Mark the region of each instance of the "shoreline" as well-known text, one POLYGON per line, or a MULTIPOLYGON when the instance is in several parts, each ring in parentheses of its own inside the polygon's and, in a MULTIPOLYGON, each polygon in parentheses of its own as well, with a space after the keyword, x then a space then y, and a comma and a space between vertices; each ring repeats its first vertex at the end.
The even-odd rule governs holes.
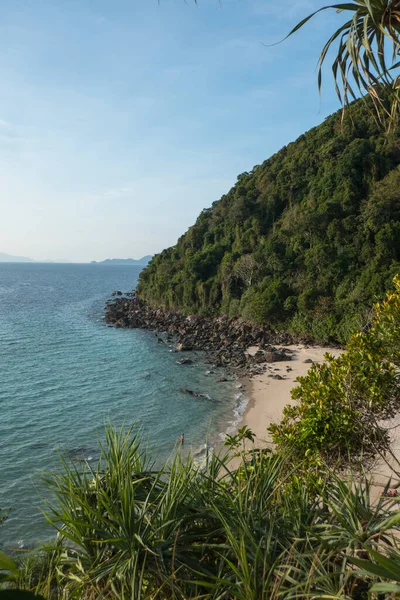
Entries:
MULTIPOLYGON (((245 401, 245 406, 242 416, 237 421, 234 429, 228 427, 220 433, 221 443, 213 446, 214 450, 222 447, 226 434, 235 435, 240 428, 247 426, 255 436, 254 443, 244 439, 241 449, 245 450, 269 448, 273 449, 273 443, 267 431, 268 426, 281 420, 284 406, 296 403, 291 397, 291 390, 298 385, 297 378, 306 375, 312 364, 325 362, 324 355, 329 353, 336 357, 344 351, 336 347, 326 346, 313 346, 299 343, 295 344, 275 345, 274 347, 278 353, 284 351, 287 359, 266 363, 260 363, 260 373, 253 375, 243 375, 237 374, 237 380, 241 384, 245 401)), ((259 346, 251 346, 244 352, 252 357, 260 350, 259 346)), ((241 460, 234 456, 229 463, 229 467, 233 469, 237 468, 241 460)))
MULTIPOLYGON (((258 448, 263 448, 272 444, 267 429, 270 424, 281 421, 284 406, 295 403, 291 397, 291 390, 298 385, 297 377, 306 375, 312 364, 324 362, 324 355, 328 352, 337 357, 343 352, 337 348, 325 346, 310 346, 302 344, 284 345, 284 348, 291 351, 291 360, 268 363, 264 372, 246 380, 241 380, 246 387, 248 402, 241 421, 240 426, 247 426, 252 430, 256 437, 253 447, 258 448)), ((248 353, 255 353, 259 348, 250 346, 248 353)), ((275 346, 280 351, 283 346, 275 346)))
MULTIPOLYGON (((106 301, 104 320, 106 326, 119 328, 151 330, 158 336, 166 336, 166 341, 175 343, 176 351, 185 353, 194 350, 205 352, 214 366, 223 368, 239 377, 251 377, 262 373, 266 363, 281 361, 286 359, 286 347, 291 344, 301 343, 313 345, 315 342, 307 335, 276 332, 266 325, 262 326, 238 317, 229 317, 225 315, 210 317, 195 315, 186 315, 181 312, 158 307, 153 307, 132 292, 124 294, 119 291, 115 291, 112 299, 106 301), (257 351, 252 354, 245 350, 251 346, 257 347, 257 351), (278 344, 282 350, 277 350, 278 344)), ((163 343, 164 339, 160 338, 156 341, 163 343)))
MULTIPOLYGON (((267 429, 272 423, 277 423, 281 420, 284 407, 288 404, 295 404, 291 397, 291 390, 298 385, 297 378, 306 375, 312 364, 325 362, 324 355, 328 352, 337 358, 343 351, 337 348, 320 346, 311 346, 300 344, 284 346, 293 352, 292 359, 288 361, 268 364, 265 372, 246 380, 246 388, 248 396, 248 402, 239 427, 247 426, 256 435, 253 443, 245 441, 244 449, 261 449, 274 446, 267 429), (276 379, 273 375, 281 375, 284 379, 276 379)), ((400 469, 400 415, 397 415, 383 424, 391 430, 390 452, 384 457, 377 455, 370 465, 366 466, 366 471, 369 475, 371 487, 370 491, 372 500, 377 501, 386 485, 393 491, 393 495, 398 496, 400 469)), ((238 464, 237 460, 233 459, 231 465, 234 469, 238 464)), ((259 348, 249 348, 249 352, 253 352, 259 348)))
POLYGON ((158 343, 165 343, 182 357, 181 364, 185 364, 193 350, 202 352, 211 368, 222 368, 230 380, 232 376, 238 381, 237 391, 243 395, 234 408, 232 418, 216 433, 221 443, 227 434, 234 435, 243 426, 249 427, 256 436, 254 447, 263 447, 271 442, 266 430, 271 423, 280 421, 284 407, 291 402, 291 389, 297 385, 297 377, 306 375, 311 364, 323 362, 326 351, 336 357, 343 351, 340 347, 318 345, 307 335, 276 332, 269 327, 255 324, 239 317, 186 315, 179 311, 149 305, 133 292, 123 293, 115 290, 105 306, 105 325, 110 327, 149 330, 155 333, 158 343))

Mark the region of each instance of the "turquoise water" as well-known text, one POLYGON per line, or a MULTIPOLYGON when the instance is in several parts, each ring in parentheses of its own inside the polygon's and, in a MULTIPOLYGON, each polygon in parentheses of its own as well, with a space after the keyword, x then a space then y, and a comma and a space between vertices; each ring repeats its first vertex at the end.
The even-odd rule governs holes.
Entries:
POLYGON ((171 352, 167 344, 156 344, 154 333, 140 330, 125 330, 106 327, 103 322, 104 302, 114 289, 128 291, 134 288, 140 268, 133 266, 22 264, 0 264, 0 509, 11 507, 9 518, 0 530, 0 546, 30 545, 46 539, 52 534, 40 511, 39 471, 52 469, 58 462, 58 453, 61 449, 72 457, 95 460, 98 440, 103 435, 104 423, 125 424, 140 423, 150 448, 159 459, 166 457, 173 451, 177 438, 185 431, 185 452, 191 446, 195 452, 200 452, 207 440, 215 440, 221 432, 234 425, 240 402, 235 382, 215 383, 219 374, 207 375, 209 368, 201 354, 192 355, 196 364, 180 366, 175 363, 179 355, 171 352), (212 400, 194 398, 179 392, 183 386, 209 395, 212 400))

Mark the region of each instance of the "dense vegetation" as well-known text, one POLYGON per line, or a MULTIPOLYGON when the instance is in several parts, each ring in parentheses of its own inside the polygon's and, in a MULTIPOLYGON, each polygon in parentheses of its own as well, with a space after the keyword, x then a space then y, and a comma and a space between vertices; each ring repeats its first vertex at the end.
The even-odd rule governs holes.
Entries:
POLYGON ((156 471, 141 448, 134 433, 108 430, 98 467, 64 463, 64 470, 50 477, 48 483, 55 496, 47 515, 60 532, 55 547, 29 556, 22 561, 19 572, 0 557, 0 568, 11 569, 13 584, 40 593, 46 598, 93 599, 163 599, 256 600, 326 598, 366 600, 372 585, 391 589, 399 578, 398 515, 393 513, 394 501, 383 497, 374 505, 371 501, 368 481, 363 477, 359 481, 340 479, 332 470, 321 468, 321 478, 313 481, 300 474, 285 456, 271 453, 240 454, 238 469, 232 470, 229 462, 246 430, 229 440, 230 446, 221 457, 209 456, 204 471, 190 460, 182 462, 178 453, 173 461, 156 471))
POLYGON ((176 244, 155 256, 140 277, 138 293, 151 304, 206 314, 225 313, 296 332, 307 332, 320 341, 346 341, 351 332, 359 330, 372 303, 382 298, 400 266, 400 138, 398 130, 386 136, 379 128, 363 102, 351 106, 342 123, 342 113, 337 113, 259 166, 239 176, 236 185, 209 209, 203 210, 196 222, 176 244))

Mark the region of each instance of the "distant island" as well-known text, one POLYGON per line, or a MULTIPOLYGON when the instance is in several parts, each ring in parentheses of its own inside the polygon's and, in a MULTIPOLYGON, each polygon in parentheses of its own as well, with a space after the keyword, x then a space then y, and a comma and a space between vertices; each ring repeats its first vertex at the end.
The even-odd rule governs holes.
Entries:
MULTIPOLYGON (((67 263, 71 261, 57 259, 59 260, 48 260, 50 259, 37 260, 30 258, 21 256, 17 256, 11 255, 0 251, 0 263, 67 263)), ((120 258, 106 259, 102 261, 91 261, 90 265, 91 264, 130 265, 145 266, 149 263, 152 258, 151 254, 138 259, 134 259, 130 258, 124 259, 120 258)))
POLYGON ((138 259, 134 259, 130 258, 124 259, 117 258, 111 259, 106 259, 102 261, 91 261, 91 264, 99 264, 122 265, 134 265, 145 266, 149 263, 152 258, 151 254, 138 259))
POLYGON ((33 259, 25 257, 17 256, 15 256, 0 252, 0 262, 21 262, 19 263, 35 262, 33 259))
POLYGON ((48 259, 44 259, 38 260, 26 257, 10 255, 2 252, 0 252, 0 263, 4 262, 5 263, 47 263, 51 264, 58 263, 68 263, 71 261, 60 259, 56 259, 52 260, 48 259))

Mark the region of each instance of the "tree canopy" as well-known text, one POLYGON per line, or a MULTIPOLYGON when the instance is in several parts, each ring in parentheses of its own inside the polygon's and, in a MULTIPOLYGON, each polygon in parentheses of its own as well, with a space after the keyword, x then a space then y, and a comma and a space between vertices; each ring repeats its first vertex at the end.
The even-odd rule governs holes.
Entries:
POLYGON ((156 255, 140 276, 138 291, 147 302, 191 313, 238 315, 259 323, 266 323, 295 332, 307 332, 320 341, 345 340, 362 326, 374 301, 382 299, 395 274, 400 271, 400 143, 398 130, 386 135, 363 102, 359 101, 350 107, 343 121, 340 110, 251 171, 240 174, 234 187, 210 208, 204 209, 193 226, 173 246, 156 255))

